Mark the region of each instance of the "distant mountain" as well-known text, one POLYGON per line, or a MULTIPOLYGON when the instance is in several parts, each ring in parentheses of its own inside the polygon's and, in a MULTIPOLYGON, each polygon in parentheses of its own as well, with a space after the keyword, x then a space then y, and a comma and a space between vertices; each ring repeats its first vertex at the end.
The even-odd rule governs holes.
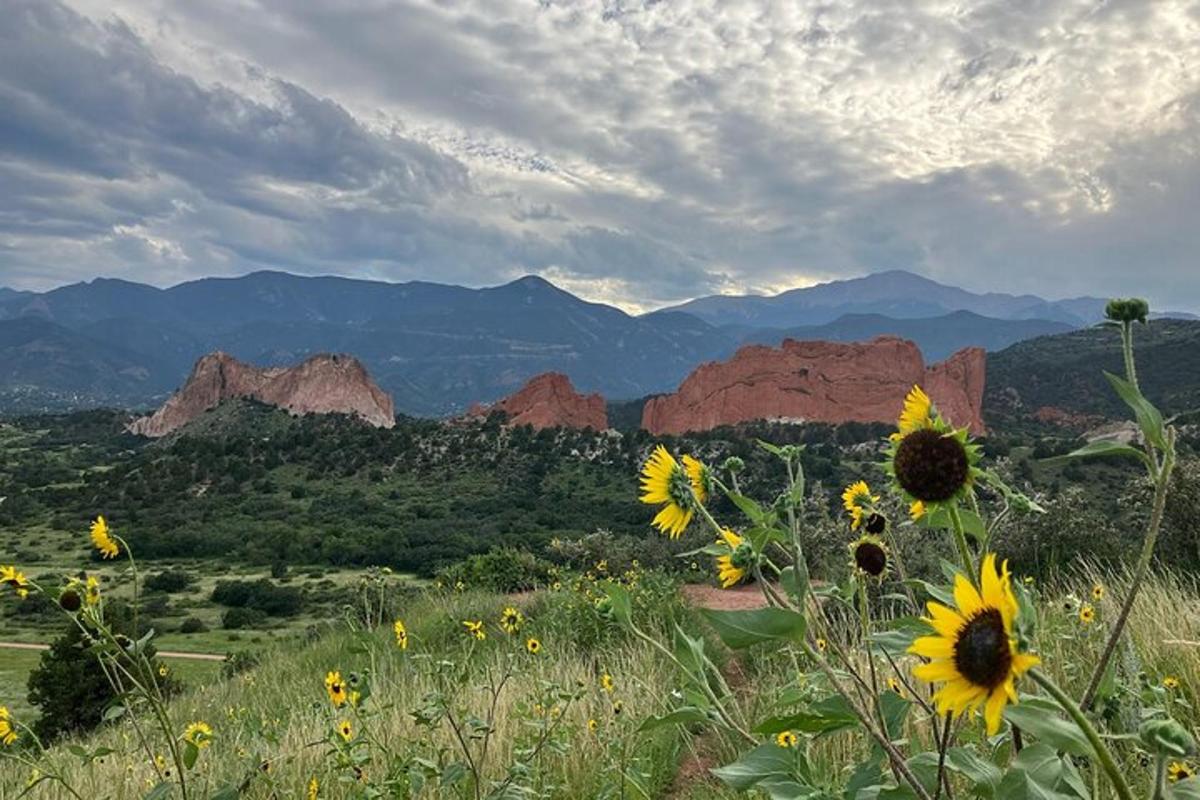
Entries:
POLYGON ((967 311, 987 317, 1009 320, 1042 319, 1080 327, 1102 319, 1105 299, 1088 297, 1051 301, 1032 295, 1013 295, 1001 293, 978 294, 943 284, 903 270, 890 270, 855 279, 834 281, 806 288, 792 290, 773 296, 712 296, 699 298, 667 310, 688 313, 716 326, 735 325, 763 328, 785 328, 825 324, 848 314, 875 314, 904 319, 937 317, 956 311, 967 311))
MULTIPOLYGON (((164 289, 119 280, 101 279, 0 302, 0 319, 38 318, 106 347, 138 354, 173 375, 167 390, 180 384, 199 356, 218 349, 258 366, 291 364, 321 352, 347 352, 359 357, 404 413, 439 415, 461 412, 472 402, 497 400, 520 387, 530 376, 549 371, 565 372, 582 391, 629 398, 673 387, 698 363, 728 353, 736 341, 691 316, 666 313, 650 319, 635 318, 611 306, 586 302, 537 277, 527 277, 499 287, 476 289, 420 282, 398 284, 328 277, 312 278, 267 271, 233 279, 203 279, 164 289)), ((137 398, 141 404, 156 402, 162 390, 155 381, 152 394, 137 398)), ((14 376, 4 385, 35 382, 14 376)))
POLYGON ((20 318, 0 321, 0 406, 10 411, 32 412, 102 405, 136 405, 167 394, 176 381, 175 371, 154 357, 102 342, 42 319, 20 318))
POLYGON ((1002 349, 1016 342, 1038 336, 1067 332, 1075 329, 1070 324, 1040 319, 1018 320, 996 319, 965 311, 957 311, 950 314, 927 318, 896 319, 878 314, 847 314, 828 324, 781 329, 753 329, 744 335, 744 342, 750 342, 777 345, 785 338, 850 342, 865 341, 880 335, 890 334, 912 340, 919 346, 926 361, 940 361, 963 347, 978 346, 990 351, 1002 349))
POLYGON ((29 295, 31 293, 11 289, 6 287, 0 287, 0 303, 20 297, 29 295))
MULTIPOLYGON (((1130 413, 1113 392, 1100 370, 1124 374, 1119 334, 1112 328, 1095 327, 1064 334, 1030 339, 988 355, 983 418, 990 426, 1008 419, 1027 418, 1043 406, 1077 414, 1094 414, 1124 419, 1130 413)), ((1135 348, 1140 386, 1147 397, 1166 413, 1175 414, 1200 409, 1200 321, 1160 319, 1135 328, 1135 348)))

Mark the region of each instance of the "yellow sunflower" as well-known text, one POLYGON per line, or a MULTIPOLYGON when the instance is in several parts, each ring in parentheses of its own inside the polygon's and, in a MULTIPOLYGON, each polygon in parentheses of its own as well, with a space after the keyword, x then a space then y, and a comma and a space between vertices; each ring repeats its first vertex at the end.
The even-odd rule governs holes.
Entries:
POLYGON ((614 691, 615 685, 613 677, 609 673, 604 673, 600 679, 600 686, 602 690, 610 694, 614 691))
POLYGON ((597 720, 593 718, 589 718, 587 722, 587 728, 590 733, 595 733, 598 728, 598 724, 597 720))
POLYGON ((1172 761, 1167 768, 1167 774, 1171 783, 1175 783, 1193 777, 1196 773, 1193 767, 1189 763, 1178 761, 1172 761))
POLYGON ((641 475, 641 502, 661 506, 651 524, 671 538, 678 538, 691 522, 696 510, 707 498, 707 485, 711 480, 707 468, 700 462, 688 456, 684 457, 682 466, 662 445, 658 445, 642 468, 641 475))
POLYGON ((114 558, 119 554, 120 550, 118 543, 112 538, 110 530, 103 516, 98 516, 91 525, 90 536, 93 545, 103 558, 108 559, 114 558))
POLYGON ((200 749, 202 749, 210 745, 214 736, 212 728, 206 723, 202 721, 196 721, 189 724, 186 728, 183 737, 184 741, 200 749))
POLYGON ((866 508, 879 502, 880 498, 872 494, 868 485, 865 481, 860 480, 846 487, 842 494, 843 506, 850 516, 852 530, 857 530, 862 522, 866 508))
POLYGON ((91 606, 99 605, 101 599, 100 586, 98 578, 88 575, 86 582, 85 595, 84 595, 86 603, 91 606))
POLYGON ((920 388, 915 387, 906 400, 898 422, 898 431, 891 436, 886 461, 883 466, 904 498, 910 505, 910 517, 917 519, 941 506, 953 504, 967 496, 982 473, 977 466, 980 459, 979 446, 970 440, 967 428, 956 429, 944 420, 920 388))
POLYGON ((931 660, 913 669, 914 676, 924 681, 943 684, 934 695, 939 713, 957 716, 983 708, 988 734, 993 736, 999 729, 1004 708, 1008 702, 1017 702, 1015 680, 1041 661, 1037 656, 1019 651, 1013 633, 1014 620, 1019 610, 1006 561, 998 573, 994 553, 985 556, 981 570, 979 591, 963 574, 956 575, 954 590, 955 609, 931 601, 927 606, 930 616, 924 620, 937 634, 918 638, 909 649, 911 653, 931 660))
POLYGON ((30 583, 25 575, 14 566, 0 566, 0 583, 13 589, 18 597, 23 599, 28 596, 30 583))
POLYGON ((910 504, 909 509, 910 518, 914 520, 919 520, 926 512, 925 503, 917 499, 910 504))
POLYGON ((0 743, 6 746, 12 745, 17 739, 18 735, 12 721, 9 710, 6 706, 0 706, 0 743))
POLYGON ((719 583, 724 590, 730 588, 745 578, 750 569, 753 558, 753 553, 749 544, 745 542, 743 538, 731 530, 724 529, 717 543, 724 545, 728 548, 728 552, 715 558, 719 583))
POLYGON ((797 734, 789 730, 778 733, 775 738, 775 741, 778 746, 784 748, 795 748, 799 740, 797 734))
POLYGON ((538 655, 541 651, 541 644, 539 640, 533 637, 529 637, 526 642, 526 649, 529 654, 534 655, 538 655))
POLYGON ((331 703, 337 708, 344 706, 348 700, 348 695, 346 685, 342 678, 339 671, 329 671, 325 677, 324 684, 331 703))
POLYGON ((1089 625, 1093 623, 1095 619, 1095 611, 1092 605, 1085 603, 1080 609, 1078 616, 1082 625, 1089 625))
POLYGON ((393 625, 393 629, 397 645, 402 650, 406 650, 409 642, 408 634, 404 623, 400 620, 396 620, 393 625))
POLYGON ((318 780, 315 776, 310 779, 307 789, 307 800, 318 800, 319 786, 318 780))
POLYGON ((350 741, 353 735, 353 732, 351 724, 348 720, 343 720, 337 724, 337 732, 344 741, 350 741))
POLYGON ((902 437, 917 430, 932 427, 933 423, 932 417, 933 407, 931 399, 918 385, 914 385, 906 397, 898 420, 897 431, 892 437, 902 437))
POLYGON ((865 575, 877 578, 882 577, 888 566, 889 560, 889 553, 887 548, 880 538, 868 533, 862 535, 859 539, 851 543, 849 547, 851 557, 852 567, 865 575))
POLYGON ((1105 595, 1105 588, 1103 584, 1097 583, 1092 588, 1092 599, 1098 602, 1102 600, 1105 595))
POLYGON ((1163 687, 1169 690, 1175 690, 1179 688, 1180 684, 1178 679, 1173 676, 1165 676, 1162 682, 1163 687))
POLYGON ((509 606, 503 610, 500 620, 500 627, 507 633, 511 635, 517 633, 523 624, 524 620, 523 614, 515 607, 509 606))
POLYGON ((473 636, 477 640, 486 640, 486 632, 484 628, 484 624, 482 620, 477 620, 473 621, 465 620, 463 624, 469 634, 473 636))

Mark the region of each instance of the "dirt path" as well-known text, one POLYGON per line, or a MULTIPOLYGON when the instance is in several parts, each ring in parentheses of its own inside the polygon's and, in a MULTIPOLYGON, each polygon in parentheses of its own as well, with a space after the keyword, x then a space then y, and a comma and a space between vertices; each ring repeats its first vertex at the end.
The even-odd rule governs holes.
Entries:
POLYGON ((721 589, 715 586, 699 584, 686 584, 680 590, 685 601, 692 606, 716 610, 745 610, 765 607, 767 604, 760 588, 755 585, 742 585, 727 589, 721 589))
MULTIPOLYGON (((174 651, 157 651, 157 657, 209 661, 224 661, 226 657, 222 655, 202 653, 194 653, 174 651)), ((44 651, 49 649, 49 645, 33 643, 0 642, 0 649, 12 649, 21 650, 44 651)))

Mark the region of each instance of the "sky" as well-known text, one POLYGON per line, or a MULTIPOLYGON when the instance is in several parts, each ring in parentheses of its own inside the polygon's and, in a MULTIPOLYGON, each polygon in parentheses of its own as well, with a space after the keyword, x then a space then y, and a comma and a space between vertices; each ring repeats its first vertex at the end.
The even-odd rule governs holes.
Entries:
POLYGON ((1032 292, 1047 297, 1142 294, 1160 307, 1200 310, 1200 0, 1074 0, 770 2, 766 0, 204 0, 0 0, 0 286, 38 290, 103 275, 165 286, 208 275, 237 275, 260 269, 482 286, 534 272, 583 297, 640 312, 710 293, 764 293, 899 267, 976 291, 1032 292))

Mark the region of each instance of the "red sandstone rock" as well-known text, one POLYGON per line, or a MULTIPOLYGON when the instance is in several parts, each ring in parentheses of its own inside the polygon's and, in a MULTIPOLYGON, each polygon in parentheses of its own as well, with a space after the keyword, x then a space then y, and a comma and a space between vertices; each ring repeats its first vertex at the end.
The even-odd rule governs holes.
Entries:
POLYGON ((583 395, 576 392, 567 375, 552 372, 538 375, 529 380, 519 391, 489 406, 476 404, 468 412, 470 416, 482 416, 497 410, 506 413, 510 425, 530 425, 537 429, 560 426, 580 429, 590 427, 596 430, 605 430, 608 426, 605 400, 598 394, 583 395))
POLYGON ((323 354, 315 356, 294 367, 280 368, 260 368, 243 363, 224 353, 218 352, 203 357, 198 361, 183 388, 174 395, 153 415, 135 420, 129 426, 129 432, 149 437, 161 437, 177 429, 226 400, 248 398, 279 407, 295 415, 333 413, 351 414, 376 427, 391 428, 396 423, 392 398, 376 385, 362 364, 351 356, 323 354))
POLYGON ((866 343, 785 340, 779 348, 760 345, 743 346, 729 361, 704 363, 685 379, 676 393, 650 399, 644 407, 642 427, 653 434, 675 434, 759 419, 789 419, 826 422, 895 422, 907 392, 917 383, 927 391, 945 418, 957 426, 967 425, 974 433, 984 433, 981 409, 986 364, 984 351, 978 347, 960 350, 945 361, 926 367, 918 347, 912 341, 884 335, 866 343))

